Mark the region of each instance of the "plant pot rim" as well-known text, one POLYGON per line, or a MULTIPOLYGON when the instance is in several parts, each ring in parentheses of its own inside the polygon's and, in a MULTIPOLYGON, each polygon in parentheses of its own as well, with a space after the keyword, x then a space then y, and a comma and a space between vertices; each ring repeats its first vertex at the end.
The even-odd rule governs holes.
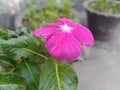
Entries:
MULTIPOLYGON (((93 9, 88 6, 88 4, 92 3, 93 2, 98 1, 96 0, 89 0, 91 1, 86 1, 83 3, 83 7, 84 6, 86 10, 90 11, 92 13, 96 13, 97 15, 101 15, 107 17, 111 17, 120 18, 120 14, 110 14, 98 11, 93 9)), ((119 2, 117 1, 108 1, 111 2, 119 2)))

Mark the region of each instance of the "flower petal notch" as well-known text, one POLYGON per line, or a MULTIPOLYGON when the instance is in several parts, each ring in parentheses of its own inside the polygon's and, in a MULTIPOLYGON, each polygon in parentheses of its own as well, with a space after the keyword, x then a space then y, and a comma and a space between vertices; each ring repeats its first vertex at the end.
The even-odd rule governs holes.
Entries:
POLYGON ((70 19, 66 18, 60 18, 55 22, 57 23, 54 23, 48 24, 38 29, 33 32, 33 35, 43 37, 46 41, 46 47, 49 52, 51 56, 57 59, 66 61, 70 62, 74 61, 81 55, 82 51, 82 45, 84 45, 88 47, 92 46, 94 43, 94 38, 91 32, 88 28, 85 27, 80 24, 77 24, 71 21, 70 19))

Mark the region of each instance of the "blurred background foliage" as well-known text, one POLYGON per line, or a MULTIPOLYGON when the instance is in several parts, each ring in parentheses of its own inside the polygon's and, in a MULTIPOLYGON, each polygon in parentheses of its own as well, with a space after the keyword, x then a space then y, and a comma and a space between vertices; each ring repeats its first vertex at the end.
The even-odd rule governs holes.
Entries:
POLYGON ((110 0, 112 1, 106 0, 99 0, 95 1, 94 3, 92 3, 89 5, 92 9, 97 10, 104 13, 113 14, 119 14, 120 12, 120 1, 118 0, 110 0))
POLYGON ((33 30, 41 26, 42 26, 47 23, 54 22, 55 22, 57 18, 64 17, 69 18, 73 20, 75 20, 74 14, 72 10, 72 8, 74 4, 72 1, 68 0, 47 0, 46 2, 44 1, 39 2, 43 4, 43 7, 42 5, 40 9, 39 6, 37 6, 35 1, 28 1, 28 6, 26 10, 26 13, 23 19, 23 25, 27 26, 29 29, 33 30))

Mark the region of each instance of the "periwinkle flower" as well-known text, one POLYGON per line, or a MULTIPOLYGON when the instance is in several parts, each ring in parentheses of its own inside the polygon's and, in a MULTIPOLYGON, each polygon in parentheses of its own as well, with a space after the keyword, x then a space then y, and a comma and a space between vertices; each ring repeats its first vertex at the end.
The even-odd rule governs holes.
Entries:
POLYGON ((69 19, 65 18, 59 18, 56 22, 56 23, 47 24, 44 26, 38 29, 33 32, 33 35, 38 36, 39 36, 43 37, 46 41, 46 47, 48 50, 51 56, 57 59, 66 61, 70 62, 75 60, 81 55, 82 51, 82 45, 88 46, 89 47, 93 45, 94 44, 94 40, 93 36, 91 32, 88 28, 85 27, 80 24, 77 24, 73 22, 69 19))

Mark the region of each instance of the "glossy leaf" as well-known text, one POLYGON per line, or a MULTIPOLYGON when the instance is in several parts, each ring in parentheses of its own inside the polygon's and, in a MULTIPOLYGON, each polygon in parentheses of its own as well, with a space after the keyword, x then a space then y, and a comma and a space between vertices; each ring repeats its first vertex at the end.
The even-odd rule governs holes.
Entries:
POLYGON ((10 58, 9 58, 5 56, 0 56, 0 65, 6 68, 10 69, 11 68, 15 68, 16 66, 16 62, 10 58))
POLYGON ((29 90, 38 90, 39 80, 40 72, 40 68, 39 68, 37 64, 36 66, 36 64, 25 61, 22 62, 22 63, 18 65, 17 69, 15 70, 15 74, 16 73, 22 76, 26 79, 28 87, 29 90))
POLYGON ((17 28, 15 32, 18 36, 24 36, 30 34, 30 30, 27 28, 23 26, 21 26, 17 28))
POLYGON ((24 78, 14 74, 10 74, 9 73, 5 74, 0 74, 0 90, 26 90, 26 83, 24 78))
POLYGON ((4 30, 0 30, 0 40, 3 40, 8 38, 8 32, 4 30))
POLYGON ((42 68, 40 77, 39 88, 38 90, 77 90, 78 79, 76 74, 75 72, 69 64, 64 64, 58 61, 54 60, 50 60, 46 63, 45 64, 43 68, 42 68))
POLYGON ((30 34, 30 32, 26 27, 20 26, 22 27, 18 27, 15 31, 7 30, 0 29, 0 40, 7 40, 13 38, 18 38, 20 36, 25 36, 30 34))
POLYGON ((44 51, 41 49, 44 49, 36 39, 36 38, 30 35, 26 35, 28 36, 20 36, 17 38, 12 38, 8 40, 3 40, 5 41, 0 42, 0 47, 3 53, 4 54, 10 58, 14 59, 12 60, 18 60, 16 61, 21 60, 24 58, 27 58, 32 61, 36 62, 36 61, 35 61, 33 60, 39 60, 39 61, 37 61, 38 63, 40 62, 40 60, 43 60, 46 58, 42 55, 40 53, 44 51))

